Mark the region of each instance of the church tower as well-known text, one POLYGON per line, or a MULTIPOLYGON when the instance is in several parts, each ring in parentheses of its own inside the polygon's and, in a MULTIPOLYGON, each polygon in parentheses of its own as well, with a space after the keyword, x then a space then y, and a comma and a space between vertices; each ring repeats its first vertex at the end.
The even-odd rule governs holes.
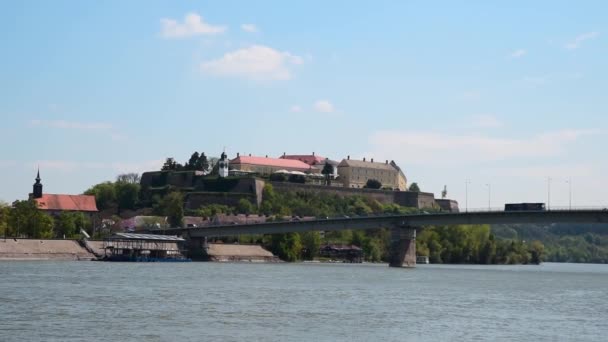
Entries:
POLYGON ((33 186, 33 197, 34 199, 39 198, 41 198, 43 193, 43 185, 41 184, 41 180, 39 172, 39 169, 35 181, 36 181, 34 185, 33 186))
POLYGON ((219 177, 223 178, 228 176, 229 174, 229 162, 227 156, 225 152, 223 152, 219 161, 218 162, 218 169, 219 177))

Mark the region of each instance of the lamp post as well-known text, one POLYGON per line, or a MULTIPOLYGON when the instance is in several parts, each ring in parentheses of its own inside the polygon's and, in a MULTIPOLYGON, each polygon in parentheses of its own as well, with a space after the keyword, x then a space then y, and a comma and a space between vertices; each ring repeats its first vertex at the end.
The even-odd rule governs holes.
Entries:
POLYGON ((551 177, 547 177, 547 209, 550 210, 550 206, 551 190, 551 177))
POLYGON ((488 188, 488 211, 491 211, 491 184, 487 183, 489 184, 486 184, 486 185, 488 188))
POLYGON ((470 180, 466 179, 465 182, 465 212, 468 212, 468 185, 470 184, 470 180))
POLYGON ((566 179, 566 183, 568 183, 569 191, 569 210, 572 210, 572 182, 570 176, 567 181, 566 179))

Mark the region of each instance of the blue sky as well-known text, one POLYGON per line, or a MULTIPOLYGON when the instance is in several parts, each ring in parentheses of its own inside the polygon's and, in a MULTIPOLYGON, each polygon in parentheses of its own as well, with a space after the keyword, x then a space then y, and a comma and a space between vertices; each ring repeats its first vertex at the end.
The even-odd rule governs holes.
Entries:
POLYGON ((224 147, 232 157, 238 152, 265 155, 316 153, 338 160, 349 155, 354 158, 394 159, 423 190, 439 194, 445 184, 451 197, 465 204, 465 183, 468 179, 468 207, 487 207, 490 186, 492 207, 515 201, 548 201, 547 177, 551 177, 551 204, 557 206, 568 205, 571 178, 573 206, 608 206, 603 190, 608 188, 607 140, 608 32, 608 5, 603 1, 517 1, 505 2, 469 1, 461 4, 445 1, 309 1, 303 2, 267 1, 127 1, 80 2, 76 1, 4 1, 0 13, 0 89, 0 201, 26 198, 39 164, 46 193, 80 193, 100 181, 113 180, 118 173, 157 169, 169 155, 184 162, 194 150, 218 156, 224 147))

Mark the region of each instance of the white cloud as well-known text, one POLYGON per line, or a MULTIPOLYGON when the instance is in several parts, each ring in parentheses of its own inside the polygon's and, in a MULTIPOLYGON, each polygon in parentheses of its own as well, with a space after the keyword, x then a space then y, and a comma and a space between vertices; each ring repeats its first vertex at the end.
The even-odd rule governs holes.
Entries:
POLYGON ((335 111, 333 104, 326 100, 319 100, 314 103, 313 107, 315 111, 323 113, 331 113, 335 111))
POLYGON ((220 59, 203 62, 200 66, 202 72, 212 74, 223 76, 242 77, 257 80, 287 80, 291 78, 290 66, 303 64, 303 58, 288 52, 282 52, 266 46, 254 45, 253 46, 227 53, 220 59))
POLYGON ((544 133, 525 138, 502 138, 479 135, 453 135, 424 131, 396 131, 389 130, 374 132, 369 138, 372 151, 367 154, 377 156, 381 159, 390 159, 407 152, 408 164, 441 164, 446 165, 459 163, 480 162, 487 162, 519 158, 536 158, 558 156, 563 154, 569 144, 584 136, 603 133, 595 130, 564 130, 544 133))
POLYGON ((81 122, 61 120, 39 120, 35 119, 29 121, 30 125, 37 126, 44 126, 52 128, 68 129, 83 130, 102 130, 111 129, 112 125, 107 123, 97 122, 81 122))
POLYGON ((290 107, 290 112, 292 112, 297 113, 302 112, 302 107, 298 105, 294 105, 290 107))
POLYGON ((227 29, 223 26, 217 26, 206 23, 202 17, 196 13, 190 11, 184 18, 184 22, 181 23, 173 19, 164 18, 160 20, 161 24, 161 36, 165 38, 183 38, 198 35, 210 35, 222 33, 227 29))
POLYGON ((258 29, 256 25, 252 24, 242 24, 241 27, 242 30, 246 32, 253 33, 259 32, 258 31, 258 29))
POLYGON ((587 40, 593 39, 599 36, 599 32, 593 31, 595 32, 590 32, 582 34, 578 36, 572 41, 568 43, 564 46, 566 49, 578 49, 583 42, 587 40))
POLYGON ((503 123, 496 117, 492 115, 486 115, 478 115, 473 117, 472 120, 472 125, 475 127, 485 127, 492 128, 499 127, 503 126, 503 123))
POLYGON ((520 49, 513 51, 510 55, 511 58, 520 58, 527 54, 527 51, 524 49, 520 49))

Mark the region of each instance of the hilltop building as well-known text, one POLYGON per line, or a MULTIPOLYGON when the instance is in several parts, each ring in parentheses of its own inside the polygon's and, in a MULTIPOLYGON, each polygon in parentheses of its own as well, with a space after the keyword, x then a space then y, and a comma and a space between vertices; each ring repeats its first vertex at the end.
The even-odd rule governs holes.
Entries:
POLYGON ((231 170, 230 168, 231 173, 255 173, 261 175, 269 175, 278 171, 284 170, 289 171, 296 171, 306 173, 311 171, 311 166, 299 160, 286 159, 280 158, 275 158, 251 156, 241 156, 237 152, 237 158, 230 160, 231 170))
POLYGON ((331 160, 327 158, 316 155, 314 151, 311 155, 286 155, 285 153, 279 158, 283 159, 298 160, 303 162, 311 166, 312 168, 311 172, 317 174, 321 174, 325 163, 329 163, 332 167, 333 171, 332 176, 334 179, 338 177, 338 162, 331 160))
POLYGON ((48 194, 43 193, 43 184, 42 186, 39 170, 33 186, 33 192, 29 194, 29 198, 35 200, 38 204, 39 209, 44 211, 52 215, 58 215, 62 212, 81 212, 86 214, 90 217, 94 214, 98 212, 96 205, 95 197, 87 195, 48 194))
POLYGON ((349 155, 346 159, 339 163, 338 168, 339 178, 344 187, 355 188, 364 188, 368 180, 373 179, 377 180, 382 184, 383 188, 389 188, 402 191, 407 190, 407 180, 404 174, 394 161, 378 162, 374 162, 373 157, 370 161, 362 160, 352 160, 349 155))

